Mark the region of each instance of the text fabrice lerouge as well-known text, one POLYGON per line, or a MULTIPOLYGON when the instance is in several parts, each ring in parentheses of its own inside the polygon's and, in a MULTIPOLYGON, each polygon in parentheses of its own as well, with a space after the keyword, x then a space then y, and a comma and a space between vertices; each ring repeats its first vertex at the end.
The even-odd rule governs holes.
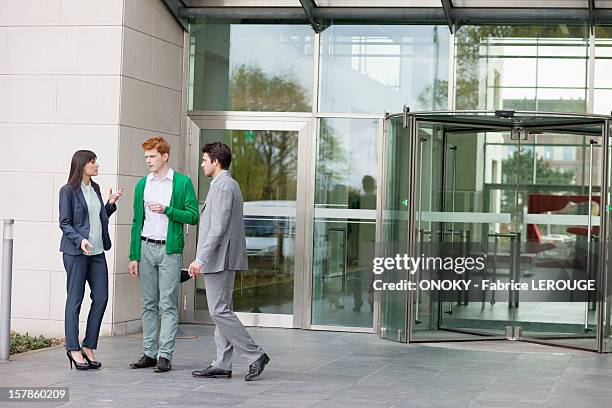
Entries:
MULTIPOLYGON (((506 282, 498 280, 490 280, 484 279, 476 281, 469 279, 455 279, 434 280, 430 279, 422 279, 417 282, 404 279, 397 282, 385 282, 381 279, 376 279, 372 282, 374 290, 398 290, 402 291, 409 290, 467 290, 472 287, 484 290, 541 291, 563 291, 568 290, 591 291, 595 290, 595 280, 555 280, 545 279, 526 282, 516 282, 512 279, 506 282)), ((480 257, 411 257, 406 254, 398 254, 393 257, 376 257, 373 261, 373 273, 379 276, 387 270, 395 270, 408 271, 411 275, 419 271, 451 271, 458 275, 463 275, 467 272, 480 271, 485 268, 486 256, 480 257)))

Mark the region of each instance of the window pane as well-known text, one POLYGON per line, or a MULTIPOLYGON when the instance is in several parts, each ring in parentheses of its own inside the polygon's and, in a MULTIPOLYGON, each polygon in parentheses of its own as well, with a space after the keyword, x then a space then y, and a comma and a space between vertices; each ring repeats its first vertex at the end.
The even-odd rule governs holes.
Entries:
POLYGON ((536 157, 535 161, 536 169, 536 184, 541 185, 573 185, 578 183, 581 179, 582 166, 574 158, 584 151, 581 147, 541 146, 535 146, 536 157))
POLYGON ((377 155, 377 138, 378 120, 366 119, 321 119, 320 124, 320 133, 317 145, 318 154, 316 163, 315 200, 315 206, 321 208, 375 209, 375 201, 371 203, 371 196, 365 199, 363 195, 375 194, 376 189, 377 155))
POLYGON ((595 88, 612 88, 612 75, 609 74, 612 73, 612 57, 604 59, 602 58, 597 58, 595 64, 595 88))
POLYGON ((588 55, 588 30, 585 26, 463 26, 456 33, 456 109, 505 109, 586 112, 586 98, 588 55), (519 88, 522 95, 509 95, 516 92, 519 88))
POLYGON ((536 111, 536 92, 534 88, 492 88, 488 93, 488 100, 492 103, 498 102, 502 105, 491 105, 487 104, 488 109, 510 109, 517 110, 536 111))
POLYGON ((505 58, 490 58, 487 65, 487 69, 485 73, 492 81, 494 85, 505 87, 534 87, 536 84, 537 60, 533 58, 505 58))
POLYGON ((219 23, 199 21, 191 26, 190 51, 190 59, 189 110, 281 111, 311 111, 313 68, 313 31, 309 25, 262 25, 219 23))
POLYGON ((313 227, 313 241, 312 324, 355 327, 373 327, 373 308, 372 265, 374 254, 376 234, 377 143, 378 121, 367 119, 321 119, 317 146, 315 185, 315 219, 313 227))
POLYGON ((538 58, 538 78, 537 85, 541 87, 586 87, 586 81, 587 59, 583 58, 580 59, 538 58))
POLYGON ((405 103, 413 110, 442 109, 447 108, 448 66, 448 45, 449 35, 448 28, 443 26, 372 26, 337 25, 328 28, 321 35, 321 51, 320 112, 380 112, 385 111, 398 112, 405 103))
POLYGON ((598 90, 596 89, 594 93, 594 113, 599 114, 610 115, 612 108, 612 89, 606 90, 598 90))
POLYGON ((612 76, 610 75, 612 68, 612 26, 600 26, 596 28, 595 58, 594 88, 594 102, 593 113, 600 114, 610 115, 612 108, 612 76))

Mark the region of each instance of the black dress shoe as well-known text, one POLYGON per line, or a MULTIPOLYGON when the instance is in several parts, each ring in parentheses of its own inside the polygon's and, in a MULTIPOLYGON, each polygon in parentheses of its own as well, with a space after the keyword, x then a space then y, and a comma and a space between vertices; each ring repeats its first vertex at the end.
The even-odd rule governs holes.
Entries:
POLYGON ((85 360, 86 360, 89 369, 99 369, 102 365, 101 363, 95 360, 93 360, 89 359, 89 358, 83 349, 81 349, 81 353, 85 360))
POLYGON ((89 366, 87 362, 81 363, 75 360, 71 353, 71 351, 67 351, 67 356, 70 362, 70 367, 72 371, 73 365, 78 370, 79 370, 83 371, 88 370, 89 366))
POLYGON ((231 378, 232 374, 232 370, 225 370, 220 368, 214 367, 212 365, 203 370, 197 371, 192 371, 192 376, 196 377, 213 378, 223 378, 221 377, 231 378))
POLYGON ((154 369, 154 371, 159 373, 162 372, 166 372, 171 370, 171 361, 164 357, 160 357, 157 362, 157 364, 154 369))
POLYGON ((256 378, 262 374, 265 366, 270 360, 269 356, 264 353, 261 357, 251 364, 249 368, 249 373, 245 377, 245 381, 251 381, 256 378))
POLYGON ((130 364, 131 369, 136 369, 152 367, 156 366, 157 362, 157 360, 148 356, 145 354, 136 362, 130 364))

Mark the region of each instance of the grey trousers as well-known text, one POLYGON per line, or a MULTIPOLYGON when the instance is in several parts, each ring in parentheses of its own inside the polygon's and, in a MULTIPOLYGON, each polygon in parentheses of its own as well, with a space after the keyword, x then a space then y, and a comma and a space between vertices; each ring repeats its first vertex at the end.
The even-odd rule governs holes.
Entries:
POLYGON ((232 309, 232 299, 235 271, 225 270, 221 272, 204 274, 206 293, 209 311, 211 317, 215 324, 216 359, 210 364, 215 367, 227 370, 231 370, 232 365, 231 360, 234 348, 241 357, 252 363, 262 356, 264 352, 262 348, 256 344, 232 309))
POLYGON ((139 264, 139 277, 142 307, 143 343, 144 353, 152 358, 164 357, 171 361, 175 346, 175 337, 177 332, 179 315, 178 308, 178 302, 180 283, 181 254, 166 254, 166 246, 142 241, 141 252, 141 260, 139 264))

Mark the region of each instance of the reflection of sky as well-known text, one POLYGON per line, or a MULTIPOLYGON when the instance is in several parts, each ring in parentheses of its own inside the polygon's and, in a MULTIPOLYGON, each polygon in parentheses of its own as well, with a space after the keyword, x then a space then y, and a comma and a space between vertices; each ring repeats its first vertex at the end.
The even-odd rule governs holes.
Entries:
POLYGON ((321 34, 321 111, 334 112, 365 112, 400 111, 403 103, 418 109, 417 100, 419 95, 429 86, 433 85, 437 73, 437 79, 448 80, 448 29, 444 27, 437 27, 438 42, 433 42, 436 31, 435 26, 365 26, 339 25, 330 27, 321 34))
POLYGON ((313 72, 313 32, 310 26, 296 25, 243 25, 235 24, 230 27, 231 32, 230 49, 230 58, 231 70, 235 69, 237 65, 244 64, 261 68, 268 75, 296 78, 303 88, 307 90, 307 95, 311 95, 313 72))
MULTIPOLYGON (((566 101, 586 101, 588 50, 587 41, 580 39, 496 38, 489 38, 484 40, 479 47, 479 62, 482 77, 480 86, 501 87, 497 101, 487 101, 486 105, 490 108, 494 107, 499 108, 505 106, 504 101, 513 100, 566 101)), ((567 105, 567 109, 576 109, 577 105, 567 105)))
POLYGON ((378 121, 371 119, 326 119, 325 122, 341 146, 345 154, 345 161, 341 163, 337 161, 330 163, 331 169, 328 166, 327 171, 333 171, 335 176, 341 179, 339 183, 362 191, 362 180, 365 175, 370 175, 376 178, 377 172, 377 153, 378 121))

